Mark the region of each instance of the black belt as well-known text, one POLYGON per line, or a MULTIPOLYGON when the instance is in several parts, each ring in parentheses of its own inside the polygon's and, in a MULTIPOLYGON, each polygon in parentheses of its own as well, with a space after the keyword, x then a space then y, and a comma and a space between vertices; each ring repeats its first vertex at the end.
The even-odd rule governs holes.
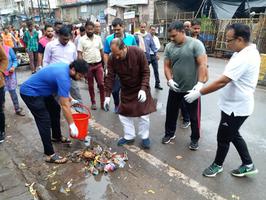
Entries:
POLYGON ((101 60, 100 62, 94 63, 87 63, 90 65, 97 65, 103 62, 101 60))

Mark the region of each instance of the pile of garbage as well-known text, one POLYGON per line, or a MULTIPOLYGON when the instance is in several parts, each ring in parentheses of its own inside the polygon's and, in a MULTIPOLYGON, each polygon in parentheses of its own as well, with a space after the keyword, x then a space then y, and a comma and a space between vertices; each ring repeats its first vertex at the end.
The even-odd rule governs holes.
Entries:
POLYGON ((85 172, 96 176, 100 173, 105 173, 112 172, 119 168, 124 168, 128 159, 127 152, 126 152, 119 154, 115 151, 114 153, 109 150, 104 150, 99 144, 95 144, 89 147, 88 147, 83 150, 79 150, 72 153, 68 155, 69 160, 73 162, 83 162, 85 165, 85 172))
POLYGON ((30 63, 29 62, 29 57, 27 53, 17 52, 16 55, 18 62, 19 65, 26 64, 30 63))

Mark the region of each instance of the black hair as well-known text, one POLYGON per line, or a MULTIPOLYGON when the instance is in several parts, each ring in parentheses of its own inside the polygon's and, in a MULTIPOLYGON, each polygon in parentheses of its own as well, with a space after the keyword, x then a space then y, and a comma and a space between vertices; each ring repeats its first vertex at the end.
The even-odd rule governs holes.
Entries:
POLYGON ((89 67, 87 62, 85 60, 81 59, 76 59, 78 60, 74 60, 70 65, 70 69, 74 68, 76 72, 83 74, 89 73, 88 72, 88 67, 89 67))
POLYGON ((199 25, 200 27, 201 23, 199 19, 193 19, 191 22, 191 26, 198 25, 199 25))
POLYGON ((168 28, 168 32, 173 31, 171 30, 184 31, 184 27, 183 23, 179 21, 174 21, 176 22, 172 22, 168 28))
POLYGON ((59 30, 58 34, 64 36, 69 37, 67 36, 71 36, 71 31, 70 27, 66 26, 68 25, 63 25, 59 30))
POLYGON ((64 25, 67 26, 70 30, 71 31, 72 31, 74 26, 72 25, 74 24, 66 24, 68 25, 64 25))
POLYGON ((84 26, 80 26, 79 28, 80 32, 85 32, 85 30, 84 26))
POLYGON ((115 18, 112 22, 112 26, 115 27, 118 25, 123 26, 124 24, 123 20, 120 18, 115 18))
POLYGON ((111 45, 109 46, 116 45, 119 49, 120 50, 121 50, 125 48, 126 46, 124 42, 123 43, 123 39, 119 38, 115 38, 111 41, 111 45))
POLYGON ((240 37, 242 37, 243 38, 245 42, 249 42, 250 40, 251 31, 250 33, 250 27, 244 24, 238 23, 233 23, 235 24, 228 25, 227 30, 227 31, 231 29, 234 30, 234 36, 235 38, 240 37))
POLYGON ((54 26, 61 25, 63 25, 63 22, 61 21, 56 21, 54 24, 54 26))
POLYGON ((150 24, 150 28, 156 28, 156 26, 152 24, 151 26, 150 24))
POLYGON ((27 23, 27 27, 29 27, 33 25, 33 22, 32 21, 28 21, 27 23))
POLYGON ((90 26, 94 27, 95 26, 94 23, 88 20, 89 21, 86 21, 85 27, 90 26))
POLYGON ((46 24, 44 28, 45 32, 48 28, 53 28, 53 26, 49 24, 46 24))

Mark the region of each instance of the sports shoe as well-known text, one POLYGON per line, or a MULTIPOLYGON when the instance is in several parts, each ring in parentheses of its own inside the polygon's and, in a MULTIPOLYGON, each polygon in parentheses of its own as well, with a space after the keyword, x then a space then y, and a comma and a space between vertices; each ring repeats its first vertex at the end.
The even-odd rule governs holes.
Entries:
POLYGON ((143 139, 142 142, 141 146, 145 149, 150 149, 150 141, 148 137, 147 139, 143 139))
POLYGON ((207 168, 203 171, 203 176, 210 177, 214 177, 219 173, 221 173, 223 171, 223 167, 218 165, 214 163, 212 164, 207 168))
POLYGON ((5 132, 0 132, 0 143, 3 143, 5 139, 5 132))
POLYGON ((163 144, 167 144, 171 142, 171 140, 173 140, 177 137, 174 135, 172 136, 165 136, 162 138, 162 142, 163 144))
POLYGON ((134 141, 134 139, 130 140, 128 140, 124 138, 120 138, 117 143, 117 146, 122 146, 128 144, 132 144, 134 141))
POLYGON ((119 113, 119 106, 116 106, 115 104, 114 113, 117 114, 119 113))
POLYGON ((253 163, 251 167, 250 167, 246 165, 242 165, 238 168, 231 171, 231 175, 238 177, 242 177, 250 175, 254 175, 258 173, 258 171, 255 167, 253 163))
POLYGON ((191 141, 189 147, 190 150, 194 150, 194 151, 198 150, 199 147, 198 142, 199 141, 191 141))
POLYGON ((191 125, 191 122, 189 121, 187 122, 183 121, 183 122, 180 126, 180 128, 186 129, 187 128, 191 125))
POLYGON ((18 108, 20 109, 16 110, 15 114, 16 112, 16 115, 22 116, 25 116, 25 113, 24 113, 22 108, 18 108))
POLYGON ((163 90, 163 88, 159 85, 158 85, 154 87, 156 88, 154 89, 163 90))
POLYGON ((91 106, 91 110, 97 110, 97 108, 96 104, 92 104, 91 106))

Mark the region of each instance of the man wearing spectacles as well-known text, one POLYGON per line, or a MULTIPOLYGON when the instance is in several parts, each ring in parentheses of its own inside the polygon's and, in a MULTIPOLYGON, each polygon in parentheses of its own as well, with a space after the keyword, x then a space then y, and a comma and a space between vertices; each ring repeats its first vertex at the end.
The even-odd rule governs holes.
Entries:
POLYGON ((218 130, 217 137, 218 145, 215 159, 211 165, 203 171, 203 175, 207 177, 214 177, 219 173, 223 171, 223 163, 229 150, 231 141, 239 153, 242 163, 240 167, 231 171, 232 176, 241 177, 256 174, 258 171, 254 165, 245 141, 239 133, 240 128, 249 115, 251 115, 254 109, 254 93, 258 79, 260 64, 260 55, 255 45, 250 43, 250 28, 246 25, 236 23, 229 26, 226 32, 226 40, 228 49, 229 49, 235 52, 226 66, 222 76, 207 86, 199 90, 192 91, 184 97, 188 103, 191 103, 202 95, 206 95, 222 88, 220 99, 218 105, 221 110, 221 118, 218 130))

